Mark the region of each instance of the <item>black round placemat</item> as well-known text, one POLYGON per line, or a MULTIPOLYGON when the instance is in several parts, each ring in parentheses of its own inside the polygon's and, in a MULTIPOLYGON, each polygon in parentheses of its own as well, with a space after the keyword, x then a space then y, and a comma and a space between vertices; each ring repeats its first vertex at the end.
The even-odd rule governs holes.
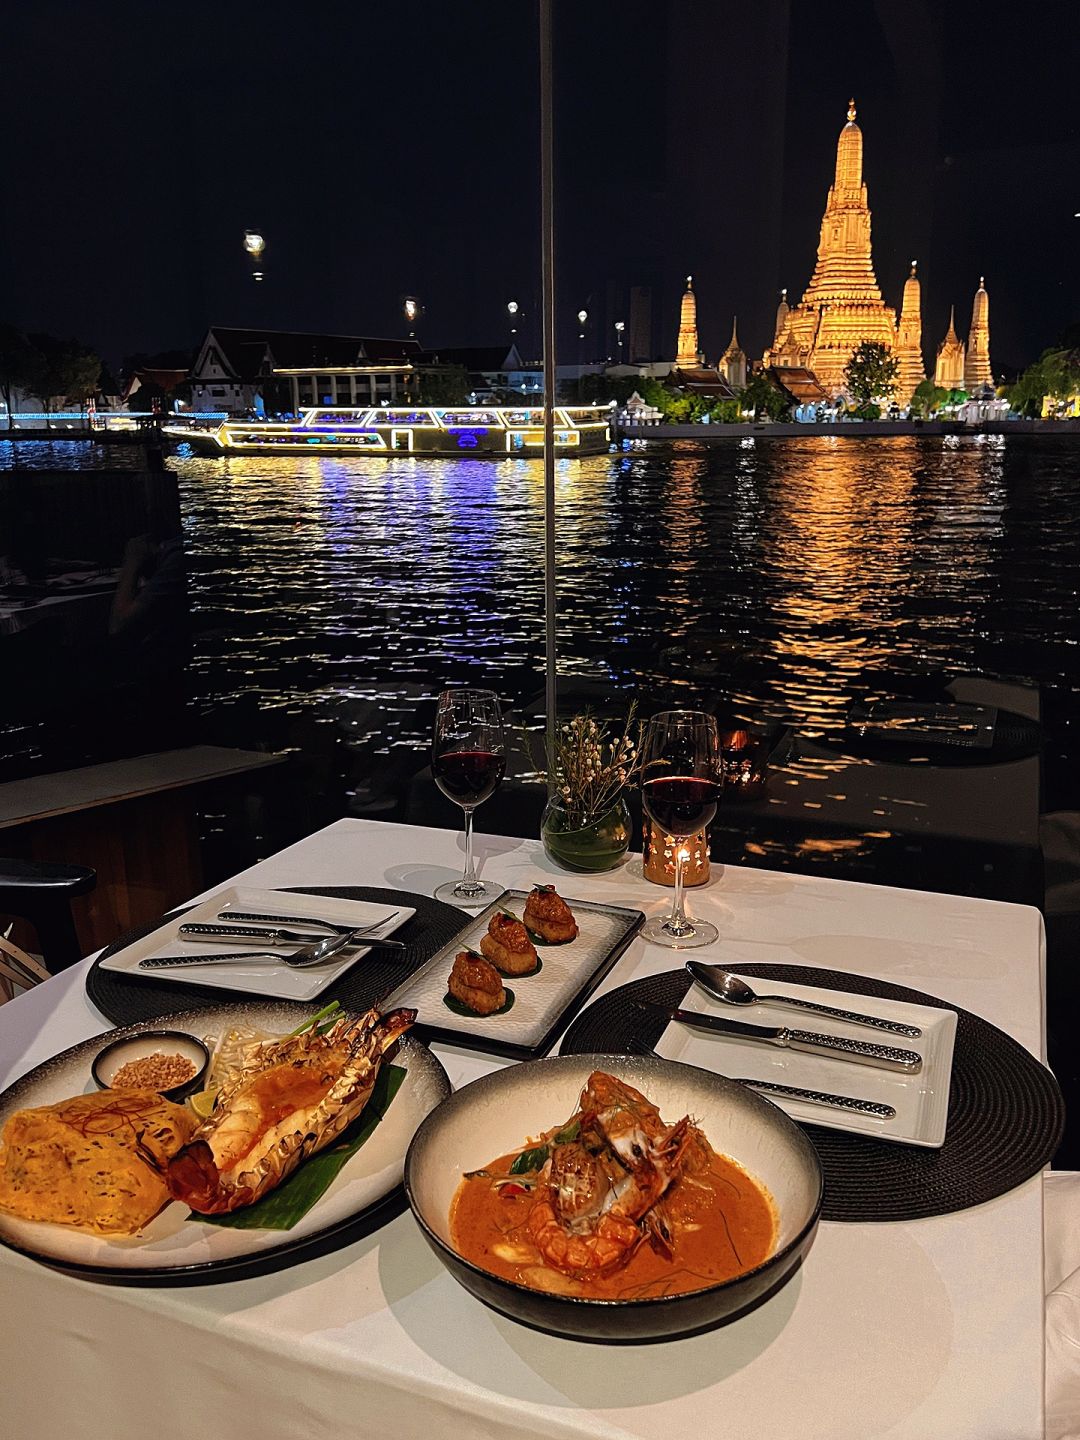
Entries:
MULTIPOLYGON (((376 887, 292 887, 284 892, 413 907, 417 913, 393 934, 409 947, 405 952, 370 951, 316 998, 320 1006, 336 999, 346 1008, 363 1012, 398 985, 470 923, 472 917, 454 907, 424 895, 376 887)), ((86 976, 86 992, 95 1005, 118 1026, 174 1014, 202 1005, 219 1005, 238 992, 156 978, 136 978, 101 968, 101 961, 164 923, 160 918, 121 937, 102 952, 86 976)))
MULTIPOLYGON (((728 967, 744 975, 953 1009, 958 1016, 945 1143, 938 1151, 892 1143, 801 1123, 820 1156, 825 1176, 823 1219, 853 1222, 908 1220, 940 1215, 974 1206, 1011 1190, 1043 1168, 1056 1150, 1064 1127, 1064 1103, 1055 1077, 1013 1039, 978 1016, 919 991, 847 973, 801 966, 759 964, 728 967)), ((692 982, 685 969, 646 977, 602 996, 577 1018, 565 1035, 559 1053, 613 1052, 647 1053, 658 1040, 667 1022, 649 1017, 634 1002, 648 1002, 669 1008, 680 1005, 692 982)))

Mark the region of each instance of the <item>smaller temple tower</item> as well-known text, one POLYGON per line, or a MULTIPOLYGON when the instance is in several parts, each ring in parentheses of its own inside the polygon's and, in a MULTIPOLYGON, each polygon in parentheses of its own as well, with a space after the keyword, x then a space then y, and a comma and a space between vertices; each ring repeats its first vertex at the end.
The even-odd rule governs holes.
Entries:
POLYGON ((774 336, 773 348, 778 350, 781 338, 786 328, 790 307, 787 301, 787 287, 781 290, 781 300, 777 307, 774 336))
POLYGON ((970 395, 985 387, 993 387, 993 379, 990 361, 988 297, 984 277, 980 277, 980 284, 974 298, 971 324, 968 337, 964 370, 964 387, 970 395))
POLYGON ((686 370, 700 367, 703 362, 703 356, 699 353, 696 314, 696 298, 692 289, 692 275, 687 275, 687 288, 681 301, 680 319, 675 366, 677 370, 686 370))
POLYGON ((718 367, 720 373, 735 390, 743 390, 747 382, 747 357, 741 348, 737 335, 737 317, 734 317, 731 341, 720 360, 718 367))
POLYGON ((897 335, 894 351, 899 363, 895 396, 896 403, 902 407, 908 406, 917 387, 925 378, 924 362, 921 347, 921 289, 917 274, 917 262, 913 259, 909 277, 905 283, 901 313, 897 328, 897 335))
POLYGON ((950 310, 950 320, 948 330, 937 351, 934 378, 935 386, 948 390, 964 389, 965 355, 964 345, 960 342, 955 330, 954 305, 950 310))

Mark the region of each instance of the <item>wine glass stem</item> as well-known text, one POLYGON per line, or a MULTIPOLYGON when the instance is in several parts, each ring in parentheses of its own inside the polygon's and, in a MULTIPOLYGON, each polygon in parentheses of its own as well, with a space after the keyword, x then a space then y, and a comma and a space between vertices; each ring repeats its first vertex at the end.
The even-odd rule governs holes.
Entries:
POLYGON ((479 884, 475 871, 473 855, 473 806, 464 807, 465 819, 465 869, 460 883, 463 888, 474 888, 479 884))
POLYGON ((675 878, 672 910, 665 927, 671 934, 681 937, 691 932, 692 928, 684 913, 684 887, 683 883, 684 863, 684 848, 681 841, 677 844, 675 856, 675 878))

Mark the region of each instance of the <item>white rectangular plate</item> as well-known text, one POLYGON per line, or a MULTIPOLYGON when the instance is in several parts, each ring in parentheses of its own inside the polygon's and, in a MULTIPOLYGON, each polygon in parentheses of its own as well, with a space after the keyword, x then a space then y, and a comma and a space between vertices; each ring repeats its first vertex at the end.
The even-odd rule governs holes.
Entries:
POLYGON ((918 1026, 924 1031, 919 1039, 889 1035, 874 1029, 765 1002, 739 1008, 715 1000, 697 984, 691 984, 681 1008, 759 1024, 787 1026, 913 1049, 923 1057, 923 1067, 914 1077, 862 1064, 780 1048, 767 1042, 717 1034, 674 1021, 668 1025, 655 1048, 660 1056, 732 1077, 770 1081, 892 1105, 898 1114, 892 1120, 814 1104, 791 1097, 761 1092, 797 1121, 927 1148, 938 1148, 944 1143, 957 1016, 955 1011, 814 987, 751 978, 751 984, 767 990, 918 1026))
POLYGON ((541 1055, 623 952, 645 919, 641 911, 565 897, 580 930, 576 939, 563 945, 537 944, 541 970, 527 977, 504 976, 504 987, 515 996, 511 1009, 493 1016, 459 1015, 445 1004, 448 977, 456 956, 463 949, 477 950, 494 911, 504 907, 521 919, 527 892, 508 890, 380 1004, 384 1010, 405 1006, 417 1008, 417 1025, 428 1037, 515 1057, 541 1055))
MULTIPOLYGON (((146 936, 101 962, 101 968, 149 980, 166 980, 284 999, 311 1000, 370 952, 367 948, 351 949, 346 955, 334 955, 320 965, 294 970, 279 962, 219 963, 140 971, 139 961, 157 955, 199 955, 243 949, 248 942, 232 942, 223 937, 219 944, 185 942, 177 938, 181 923, 217 923, 219 912, 227 909, 319 918, 345 925, 376 925, 375 935, 385 939, 415 914, 414 907, 372 903, 320 895, 308 895, 238 886, 228 888, 171 919, 146 936)), ((283 955, 300 947, 280 946, 283 955)), ((253 952, 259 949, 257 942, 249 942, 253 952)))

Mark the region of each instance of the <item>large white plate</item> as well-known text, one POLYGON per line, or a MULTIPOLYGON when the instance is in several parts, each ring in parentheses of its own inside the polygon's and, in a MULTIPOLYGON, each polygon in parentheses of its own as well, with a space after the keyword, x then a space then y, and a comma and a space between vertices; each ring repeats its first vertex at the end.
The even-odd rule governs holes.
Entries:
MULTIPOLYGON (((418 1125, 452 1090, 444 1068, 425 1046, 406 1035, 391 1061, 408 1071, 385 1116, 364 1146, 349 1160, 320 1199, 290 1231, 248 1230, 216 1226, 189 1217, 188 1206, 173 1202, 135 1237, 103 1237, 68 1226, 21 1219, 0 1210, 0 1242, 45 1263, 133 1283, 231 1278, 238 1271, 300 1259, 340 1234, 345 1244, 358 1233, 366 1217, 376 1220, 401 1187, 405 1152, 418 1125)), ((89 1069, 95 1055, 114 1039, 161 1027, 162 1020, 151 1020, 105 1033, 74 1046, 33 1069, 0 1094, 0 1132, 14 1111, 53 1103, 95 1089, 89 1069)), ((167 1026, 206 1038, 240 1022, 284 1034, 301 1022, 312 1008, 280 1003, 244 1002, 169 1015, 167 1026)))
POLYGON ((750 977, 753 987, 918 1026, 924 1033, 917 1039, 889 1035, 871 1028, 764 1002, 739 1009, 716 1000, 694 983, 681 1003, 684 1009, 760 1024, 801 1028, 915 1050, 924 1058, 921 1070, 913 1076, 858 1063, 780 1048, 763 1041, 728 1036, 672 1021, 654 1048, 660 1056, 736 1078, 763 1080, 888 1104, 898 1113, 891 1119, 836 1109, 769 1092, 761 1092, 797 1121, 927 1148, 938 1148, 944 1143, 957 1016, 953 1010, 750 977))
MULTIPOLYGON (((278 962, 215 963, 140 971, 139 961, 157 955, 205 955, 210 953, 259 948, 256 942, 236 942, 223 938, 216 944, 179 941, 179 925, 192 922, 217 923, 219 912, 229 907, 233 910, 320 918, 345 925, 377 925, 373 933, 384 939, 414 915, 415 908, 319 895, 309 895, 237 886, 222 891, 163 923, 160 927, 100 962, 100 968, 143 979, 174 981, 283 999, 312 1000, 370 951, 366 948, 350 949, 346 955, 336 955, 314 967, 294 970, 278 962)), ((283 955, 298 947, 280 946, 283 955)))

